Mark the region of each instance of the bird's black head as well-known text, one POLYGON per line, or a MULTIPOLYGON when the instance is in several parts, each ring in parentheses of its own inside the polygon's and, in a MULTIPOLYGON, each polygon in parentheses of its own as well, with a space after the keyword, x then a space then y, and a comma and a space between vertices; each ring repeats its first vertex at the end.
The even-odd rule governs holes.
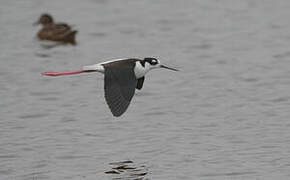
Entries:
POLYGON ((150 57, 145 57, 147 58, 143 58, 145 59, 141 61, 142 66, 146 69, 146 67, 150 69, 149 70, 157 68, 164 68, 169 69, 175 71, 179 71, 176 69, 172 68, 162 65, 158 59, 150 57))
POLYGON ((155 58, 149 57, 148 57, 144 58, 144 60, 145 64, 147 62, 151 65, 153 66, 159 64, 159 61, 155 58))

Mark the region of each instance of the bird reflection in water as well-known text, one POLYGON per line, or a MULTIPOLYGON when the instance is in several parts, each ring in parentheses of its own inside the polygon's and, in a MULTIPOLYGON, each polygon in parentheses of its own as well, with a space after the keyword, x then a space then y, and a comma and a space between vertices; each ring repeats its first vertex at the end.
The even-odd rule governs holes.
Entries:
POLYGON ((149 179, 145 177, 148 173, 148 169, 143 165, 137 165, 132 161, 128 160, 126 161, 117 162, 109 163, 109 164, 111 167, 112 165, 111 170, 106 171, 105 174, 109 174, 112 175, 112 179, 115 180, 149 180, 149 179))

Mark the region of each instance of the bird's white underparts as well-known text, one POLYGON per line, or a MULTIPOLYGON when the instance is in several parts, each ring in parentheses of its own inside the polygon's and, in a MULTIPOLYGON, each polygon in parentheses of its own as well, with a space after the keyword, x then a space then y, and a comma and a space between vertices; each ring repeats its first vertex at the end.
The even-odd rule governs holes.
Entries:
POLYGON ((55 76, 70 75, 84 73, 95 72, 99 72, 104 74, 104 80, 105 98, 108 105, 113 115, 117 117, 121 116, 127 109, 134 94, 136 89, 142 89, 145 78, 145 74, 151 70, 158 68, 162 68, 169 69, 175 71, 179 70, 162 65, 158 59, 149 57, 143 59, 131 58, 116 59, 96 64, 82 67, 82 70, 61 72, 45 72, 41 74, 49 76, 55 76))

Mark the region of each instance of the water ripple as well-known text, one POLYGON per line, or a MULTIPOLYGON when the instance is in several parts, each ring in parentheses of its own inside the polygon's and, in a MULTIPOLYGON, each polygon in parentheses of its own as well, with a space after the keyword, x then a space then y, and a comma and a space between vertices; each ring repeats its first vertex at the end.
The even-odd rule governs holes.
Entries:
POLYGON ((238 172, 222 173, 213 173, 201 174, 200 177, 212 177, 227 176, 240 176, 247 175, 256 174, 256 172, 252 171, 246 171, 244 172, 238 172))
POLYGON ((146 166, 142 165, 136 165, 133 161, 127 160, 128 161, 114 162, 109 164, 113 167, 111 167, 111 170, 105 171, 105 174, 113 175, 112 178, 112 179, 117 180, 117 179, 122 180, 129 180, 144 179, 145 177, 148 173, 146 166))

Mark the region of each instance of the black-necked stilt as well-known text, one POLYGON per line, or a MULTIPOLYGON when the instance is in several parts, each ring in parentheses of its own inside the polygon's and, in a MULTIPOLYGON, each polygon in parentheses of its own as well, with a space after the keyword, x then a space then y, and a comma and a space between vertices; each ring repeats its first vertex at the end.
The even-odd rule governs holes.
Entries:
POLYGON ((117 59, 96 64, 87 66, 84 66, 82 70, 65 72, 47 72, 43 73, 44 75, 53 76, 67 75, 83 73, 90 72, 99 72, 104 74, 104 80, 105 98, 108 105, 111 111, 114 116, 121 116, 125 112, 128 107, 136 89, 140 90, 144 84, 145 75, 149 70, 157 68, 164 68, 176 71, 178 71, 177 69, 171 68, 160 64, 160 61, 155 58, 144 58, 143 60, 135 58, 127 58, 125 59, 117 59))

